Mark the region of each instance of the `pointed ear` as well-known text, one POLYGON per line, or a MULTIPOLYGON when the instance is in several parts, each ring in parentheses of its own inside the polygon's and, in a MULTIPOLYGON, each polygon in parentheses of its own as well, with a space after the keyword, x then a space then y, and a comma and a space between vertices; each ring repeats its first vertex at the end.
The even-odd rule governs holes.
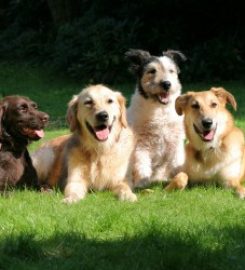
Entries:
POLYGON ((175 108, 178 115, 182 115, 183 114, 186 107, 191 96, 192 96, 191 92, 189 92, 187 93, 182 95, 177 98, 175 104, 175 108))
POLYGON ((125 53, 125 58, 131 62, 131 64, 129 68, 130 72, 131 72, 134 74, 138 75, 140 71, 142 66, 151 56, 149 52, 147 51, 135 49, 131 49, 125 53))
POLYGON ((79 96, 75 94, 68 104, 68 107, 66 117, 69 127, 71 132, 73 132, 79 128, 79 124, 77 118, 77 110, 78 100, 79 96))
POLYGON ((128 126, 126 112, 126 101, 125 99, 120 92, 117 92, 117 98, 119 103, 120 109, 120 116, 119 120, 124 128, 126 128, 128 126))
POLYGON ((229 92, 223 88, 221 87, 213 87, 209 90, 212 91, 214 93, 223 105, 225 108, 226 103, 227 103, 231 104, 234 110, 238 109, 237 108, 237 103, 233 95, 229 92))

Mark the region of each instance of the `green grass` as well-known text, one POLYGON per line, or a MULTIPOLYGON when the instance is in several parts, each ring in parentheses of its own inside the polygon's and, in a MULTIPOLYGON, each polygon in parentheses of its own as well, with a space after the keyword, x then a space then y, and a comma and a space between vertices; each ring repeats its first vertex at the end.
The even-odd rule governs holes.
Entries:
MULTIPOLYGON (((11 191, 0 197, 0 269, 102 269, 169 269, 173 270, 188 269, 202 269, 243 270, 245 266, 245 218, 245 202, 236 198, 232 191, 214 187, 194 187, 181 192, 166 193, 160 185, 156 185, 151 193, 147 194, 137 191, 138 203, 119 202, 110 192, 90 192, 84 200, 75 205, 65 205, 61 203, 62 195, 59 191, 51 193, 43 194, 32 191, 11 191)), ((13 66, 0 64, 0 95, 15 94, 26 95, 37 101, 41 109, 48 112, 51 116, 52 124, 46 132, 44 141, 68 132, 64 120, 66 105, 72 95, 77 93, 83 86, 66 79, 58 77, 50 72, 24 66, 13 66)), ((221 85, 227 88, 236 96, 238 103, 238 110, 234 115, 239 126, 245 130, 244 110, 245 96, 245 82, 222 82, 214 85, 221 85)), ((214 84, 202 84, 184 85, 184 91, 207 89, 214 84)), ((133 83, 113 87, 122 91, 129 98, 134 87, 133 83)), ((30 147, 31 152, 42 142, 37 142, 30 147)))

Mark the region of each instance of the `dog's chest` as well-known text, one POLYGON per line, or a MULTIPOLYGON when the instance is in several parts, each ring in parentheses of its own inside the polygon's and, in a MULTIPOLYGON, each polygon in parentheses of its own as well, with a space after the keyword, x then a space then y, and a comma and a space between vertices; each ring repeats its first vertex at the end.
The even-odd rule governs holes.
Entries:
POLYGON ((98 190, 102 190, 109 187, 113 186, 116 182, 124 180, 127 173, 127 169, 128 167, 127 165, 129 161, 128 157, 127 161, 121 162, 118 154, 116 155, 112 153, 110 154, 112 155, 105 155, 101 156, 93 161, 90 166, 90 172, 89 170, 91 188, 94 188, 98 190))
POLYGON ((221 171, 226 167, 229 165, 230 161, 229 159, 224 159, 224 153, 220 152, 218 153, 214 151, 216 150, 210 149, 205 153, 195 152, 192 157, 188 161, 187 159, 188 168, 188 172, 189 180, 194 182, 211 181, 215 181, 219 180, 221 171))
POLYGON ((11 153, 10 153, 7 152, 0 155, 0 168, 1 166, 0 173, 0 181, 6 181, 8 185, 14 185, 20 180, 24 173, 24 158, 25 157, 21 156, 17 158, 11 153))

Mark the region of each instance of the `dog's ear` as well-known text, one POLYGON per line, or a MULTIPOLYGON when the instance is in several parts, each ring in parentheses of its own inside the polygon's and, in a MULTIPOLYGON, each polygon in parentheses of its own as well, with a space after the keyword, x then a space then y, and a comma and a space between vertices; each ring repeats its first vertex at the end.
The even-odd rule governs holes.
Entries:
POLYGON ((187 58, 182 52, 175 50, 168 50, 163 52, 163 56, 166 56, 172 59, 176 64, 177 68, 177 72, 180 73, 180 70, 178 66, 179 62, 181 61, 183 62, 187 60, 187 58))
POLYGON ((120 109, 120 116, 119 120, 124 128, 126 128, 128 126, 126 112, 126 100, 119 91, 118 93, 117 91, 117 98, 119 103, 120 109))
POLYGON ((224 106, 225 106, 227 102, 228 103, 232 105, 233 109, 236 110, 237 108, 237 103, 233 95, 229 92, 223 88, 221 87, 213 87, 209 90, 212 91, 214 93, 223 105, 224 106))
POLYGON ((69 127, 71 132, 73 132, 79 128, 79 124, 77 118, 77 112, 78 100, 79 96, 75 94, 68 104, 68 107, 66 117, 69 127))
POLYGON ((178 115, 182 115, 183 114, 186 107, 188 103, 188 102, 192 95, 191 92, 187 92, 187 93, 180 96, 176 99, 175 104, 175 109, 178 115))
POLYGON ((0 137, 2 135, 2 131, 3 127, 2 121, 4 109, 3 104, 0 104, 0 137))
POLYGON ((129 68, 130 72, 131 72, 134 74, 138 75, 140 71, 143 64, 147 62, 147 61, 151 56, 149 52, 147 51, 135 49, 129 49, 125 54, 125 58, 131 62, 131 64, 129 68))

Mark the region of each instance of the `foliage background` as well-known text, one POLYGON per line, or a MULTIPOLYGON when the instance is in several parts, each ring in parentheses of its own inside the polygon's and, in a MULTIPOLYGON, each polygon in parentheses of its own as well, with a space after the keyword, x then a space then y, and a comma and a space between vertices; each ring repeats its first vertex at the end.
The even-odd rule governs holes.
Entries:
POLYGON ((58 73, 67 74, 78 81, 87 82, 122 82, 130 78, 127 69, 127 64, 124 58, 124 52, 130 48, 138 48, 148 50, 153 54, 160 55, 162 51, 169 48, 181 50, 187 55, 188 61, 182 68, 182 76, 185 81, 230 80, 239 79, 244 76, 245 67, 244 63, 245 55, 245 35, 244 30, 245 18, 241 4, 235 0, 212 0, 137 0, 133 1, 125 0, 112 1, 106 0, 34 0, 0 0, 0 60, 27 62, 36 65, 42 65, 52 67, 58 73))

